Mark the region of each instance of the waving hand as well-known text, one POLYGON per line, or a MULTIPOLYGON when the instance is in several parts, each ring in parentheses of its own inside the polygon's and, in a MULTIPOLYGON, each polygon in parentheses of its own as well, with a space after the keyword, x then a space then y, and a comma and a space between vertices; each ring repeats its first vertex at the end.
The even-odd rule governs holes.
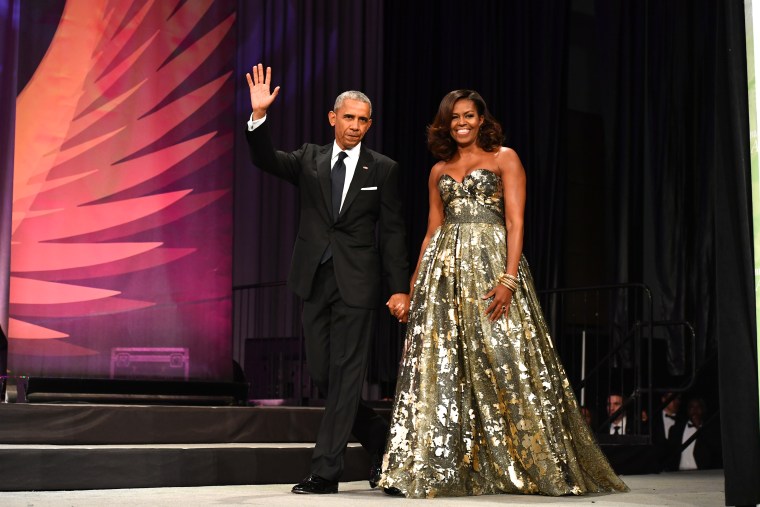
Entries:
POLYGON ((265 75, 263 65, 260 63, 252 67, 252 72, 246 74, 249 88, 254 120, 264 117, 269 106, 273 103, 279 92, 280 86, 275 87, 273 92, 270 93, 271 75, 271 67, 266 67, 266 73, 265 75))

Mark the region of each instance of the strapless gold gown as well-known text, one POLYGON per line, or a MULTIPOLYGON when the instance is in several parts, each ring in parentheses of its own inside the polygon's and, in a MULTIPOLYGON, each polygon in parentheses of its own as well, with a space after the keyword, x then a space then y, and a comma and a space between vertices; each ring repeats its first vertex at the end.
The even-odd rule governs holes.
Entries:
POLYGON ((494 173, 480 168, 468 175, 461 183, 444 174, 438 185, 445 208, 445 222, 434 235, 423 255, 413 293, 404 354, 401 365, 380 486, 397 488, 409 497, 457 496, 502 493, 542 494, 556 496, 628 489, 612 469, 587 426, 551 340, 524 256, 519 263, 520 288, 513 296, 507 318, 492 323, 484 313, 490 302, 482 300, 506 267, 506 237, 501 179, 494 173))

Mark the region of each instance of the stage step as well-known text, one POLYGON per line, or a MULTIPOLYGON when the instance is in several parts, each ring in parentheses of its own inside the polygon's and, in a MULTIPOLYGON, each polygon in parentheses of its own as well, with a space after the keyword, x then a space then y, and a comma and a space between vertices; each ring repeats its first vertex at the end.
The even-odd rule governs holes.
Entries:
MULTIPOLYGON (((226 485, 278 483, 296 483, 308 475, 313 446, 324 409, 317 407, 251 407, 217 406, 56 404, 0 404, 0 490, 8 491, 226 485)), ((350 481, 367 479, 370 465, 368 453, 353 441, 346 452, 344 480, 350 481)), ((387 416, 388 409, 377 409, 381 415, 387 416)))
MULTIPOLYGON (((311 443, 315 440, 324 409, 317 407, 266 407, 143 405, 51 404, 16 404, 0 404, 0 444, 158 444, 299 442, 311 443)), ((381 416, 388 417, 389 409, 376 409, 381 416)))
MULTIPOLYGON (((294 483, 308 475, 312 451, 323 412, 320 407, 268 407, 60 404, 0 403, 0 491, 81 489, 294 483)), ((653 446, 619 440, 620 444, 603 443, 601 447, 618 473, 635 474, 658 472, 653 446)), ((364 449, 353 441, 347 450, 344 481, 363 480, 368 477, 369 457, 364 449)), ((387 419, 390 408, 378 408, 378 412, 387 419)))
MULTIPOLYGON (((271 444, 181 444, 159 445, 0 445, 0 491, 67 490, 162 487, 183 487, 282 483, 296 483, 308 475, 313 445, 287 443, 271 444)), ((341 481, 367 480, 370 464, 368 455, 360 445, 354 443, 349 445, 345 455, 345 470, 341 481)))

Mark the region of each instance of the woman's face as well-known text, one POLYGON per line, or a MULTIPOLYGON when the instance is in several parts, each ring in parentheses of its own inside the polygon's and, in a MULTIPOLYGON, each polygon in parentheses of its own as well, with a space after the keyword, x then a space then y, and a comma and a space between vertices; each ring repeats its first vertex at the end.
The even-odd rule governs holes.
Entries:
POLYGON ((483 117, 479 115, 476 107, 473 101, 469 99, 460 99, 455 102, 452 112, 451 127, 451 135, 457 144, 462 145, 469 145, 476 141, 479 129, 483 122, 483 117))

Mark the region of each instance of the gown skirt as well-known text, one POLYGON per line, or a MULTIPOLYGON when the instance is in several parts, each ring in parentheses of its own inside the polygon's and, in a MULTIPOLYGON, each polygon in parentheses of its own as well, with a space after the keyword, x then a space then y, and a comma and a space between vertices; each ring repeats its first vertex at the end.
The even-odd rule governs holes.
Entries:
POLYGON ((491 302, 483 299, 505 270, 507 250, 501 177, 487 169, 477 169, 460 182, 445 174, 437 183, 444 205, 444 223, 435 233, 422 256, 413 292, 404 350, 399 373, 380 486, 396 488, 410 498, 514 493, 558 496, 600 492, 627 491, 627 487, 614 472, 580 413, 576 398, 552 342, 536 293, 527 260, 521 256, 518 273, 519 287, 513 295, 507 316, 492 323, 484 312, 491 302))

